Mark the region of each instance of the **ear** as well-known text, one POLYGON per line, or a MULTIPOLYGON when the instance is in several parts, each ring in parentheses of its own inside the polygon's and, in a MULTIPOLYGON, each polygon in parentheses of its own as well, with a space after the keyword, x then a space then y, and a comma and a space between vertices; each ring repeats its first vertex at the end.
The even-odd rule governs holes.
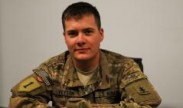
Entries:
POLYGON ((99 32, 100 32, 101 40, 101 42, 104 38, 104 29, 102 27, 99 32))
POLYGON ((65 37, 65 32, 63 32, 63 36, 65 37))
POLYGON ((63 34, 65 42, 66 42, 66 38, 65 33, 64 31, 63 34))

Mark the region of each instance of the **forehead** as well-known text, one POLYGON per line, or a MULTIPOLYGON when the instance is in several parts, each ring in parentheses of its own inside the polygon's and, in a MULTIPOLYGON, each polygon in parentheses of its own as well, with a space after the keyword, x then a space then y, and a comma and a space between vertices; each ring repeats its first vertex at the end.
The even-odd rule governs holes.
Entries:
POLYGON ((90 14, 86 15, 84 15, 79 17, 75 17, 69 18, 66 20, 65 21, 65 28, 68 29, 76 28, 81 27, 93 27, 91 28, 96 27, 97 27, 97 26, 94 16, 90 14))

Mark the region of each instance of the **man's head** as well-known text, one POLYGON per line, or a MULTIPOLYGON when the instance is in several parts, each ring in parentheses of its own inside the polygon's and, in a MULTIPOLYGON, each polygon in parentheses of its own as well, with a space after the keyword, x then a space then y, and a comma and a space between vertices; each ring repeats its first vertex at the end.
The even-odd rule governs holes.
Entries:
POLYGON ((62 23, 64 31, 65 31, 65 21, 71 18, 77 19, 81 19, 84 15, 93 15, 95 19, 96 23, 98 27, 99 30, 101 28, 101 24, 100 15, 97 9, 95 9, 97 8, 88 3, 84 2, 76 2, 78 3, 74 3, 68 6, 64 11, 62 15, 62 23))
POLYGON ((84 2, 79 2, 71 5, 64 11, 62 19, 63 23, 64 31, 64 36, 66 44, 74 62, 77 67, 86 69, 86 68, 90 69, 89 68, 93 67, 98 64, 99 60, 99 54, 100 56, 99 50, 100 44, 102 41, 104 36, 103 35, 103 30, 101 27, 100 21, 100 17, 98 12, 96 9, 96 8, 89 4, 84 2), (87 65, 88 63, 88 67, 87 65))

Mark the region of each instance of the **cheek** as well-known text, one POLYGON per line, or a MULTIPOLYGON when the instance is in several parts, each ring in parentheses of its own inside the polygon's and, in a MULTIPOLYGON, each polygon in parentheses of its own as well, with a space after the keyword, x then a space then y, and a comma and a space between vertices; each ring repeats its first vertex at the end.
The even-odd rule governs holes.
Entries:
POLYGON ((69 39, 65 39, 65 42, 69 50, 71 50, 74 46, 74 41, 69 39))
POLYGON ((66 37, 65 39, 65 43, 69 49, 70 43, 66 37))
POLYGON ((95 39, 94 42, 93 40, 94 46, 98 47, 100 44, 101 43, 101 39, 99 38, 95 39))

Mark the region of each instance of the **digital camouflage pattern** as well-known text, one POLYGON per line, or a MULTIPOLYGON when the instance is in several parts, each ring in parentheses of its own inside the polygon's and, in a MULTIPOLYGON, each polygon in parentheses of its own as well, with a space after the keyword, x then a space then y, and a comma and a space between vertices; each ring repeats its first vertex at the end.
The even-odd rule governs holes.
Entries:
POLYGON ((89 82, 87 86, 83 86, 78 77, 75 69, 72 63, 71 57, 68 51, 65 52, 57 56, 53 57, 47 61, 41 64, 40 66, 33 70, 33 74, 32 74, 23 80, 14 87, 12 89, 12 95, 10 99, 9 108, 47 108, 51 107, 46 104, 50 101, 52 101, 52 107, 60 108, 67 106, 69 108, 80 108, 79 105, 85 105, 81 108, 94 108, 100 106, 100 108, 147 108, 157 107, 161 101, 160 97, 152 85, 148 80, 146 75, 141 71, 139 67, 132 59, 128 58, 116 53, 105 50, 101 50, 100 62, 98 70, 93 76, 89 82), (75 101, 79 99, 86 101, 75 101))

